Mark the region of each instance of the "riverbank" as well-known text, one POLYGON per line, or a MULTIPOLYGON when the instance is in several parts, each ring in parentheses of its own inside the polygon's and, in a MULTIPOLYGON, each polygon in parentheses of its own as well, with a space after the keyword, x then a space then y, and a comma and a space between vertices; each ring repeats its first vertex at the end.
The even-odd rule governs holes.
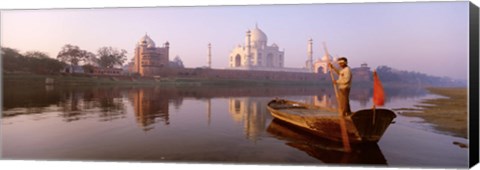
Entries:
POLYGON ((229 79, 219 78, 215 79, 209 78, 174 77, 163 77, 155 76, 151 77, 131 76, 97 76, 99 75, 69 74, 43 75, 23 73, 11 73, 7 74, 3 73, 2 78, 3 82, 11 85, 62 85, 85 86, 108 85, 126 85, 130 86, 133 85, 176 86, 191 86, 208 85, 231 86, 259 85, 261 86, 266 85, 270 86, 281 85, 316 85, 329 84, 329 82, 309 81, 284 81, 262 80, 240 79, 229 79))
POLYGON ((400 114, 405 116, 416 117, 422 118, 426 123, 432 124, 435 130, 458 137, 467 138, 468 133, 467 94, 467 88, 443 88, 436 87, 432 88, 427 88, 428 91, 434 94, 440 95, 445 97, 433 99, 428 99, 421 101, 419 105, 414 106, 421 109, 404 109, 400 114))

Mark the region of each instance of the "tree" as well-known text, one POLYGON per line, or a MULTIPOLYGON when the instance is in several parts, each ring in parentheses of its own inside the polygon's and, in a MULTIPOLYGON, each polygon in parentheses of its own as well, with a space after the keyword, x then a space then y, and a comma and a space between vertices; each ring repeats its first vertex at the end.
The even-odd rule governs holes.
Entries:
POLYGON ((100 67, 107 68, 112 68, 116 66, 122 66, 123 64, 127 59, 126 60, 126 55, 127 51, 123 49, 119 50, 115 49, 117 48, 107 47, 103 47, 99 49, 98 49, 97 53, 98 57, 98 64, 100 67))
POLYGON ((38 51, 29 51, 25 53, 26 63, 25 63, 30 72, 43 74, 44 73, 56 73, 60 71, 66 64, 66 63, 59 61, 48 56, 46 53, 38 51))
POLYGON ((17 50, 10 48, 2 48, 1 52, 2 58, 4 71, 20 72, 37 73, 41 74, 48 73, 58 73, 66 64, 55 59, 49 57, 46 53, 38 51, 29 51, 24 54, 19 53, 17 50))
POLYGON ((85 57, 84 61, 86 65, 91 65, 93 66, 98 65, 98 59, 94 53, 86 51, 83 51, 83 56, 85 57))
POLYGON ((57 73, 67 65, 66 63, 60 61, 53 58, 47 57, 49 58, 42 58, 40 59, 43 64, 45 67, 43 68, 46 73, 57 73))
POLYGON ((18 50, 6 47, 2 47, 1 49, 1 53, 3 66, 3 70, 6 71, 18 71, 19 68, 21 68, 20 66, 22 58, 24 58, 24 56, 18 52, 18 50))
POLYGON ((29 51, 25 53, 25 56, 28 57, 41 59, 44 58, 49 58, 49 57, 46 53, 38 51, 29 51))
POLYGON ((78 62, 88 62, 92 57, 93 59, 94 55, 93 53, 80 49, 78 46, 67 44, 61 48, 63 49, 58 53, 57 58, 62 61, 70 64, 76 66, 80 63, 78 62))
POLYGON ((407 71, 394 69, 387 66, 380 66, 375 70, 377 70, 377 74, 381 75, 382 81, 385 82, 401 84, 415 85, 424 86, 467 86, 464 82, 451 79, 447 77, 441 77, 429 75, 415 71, 407 71))

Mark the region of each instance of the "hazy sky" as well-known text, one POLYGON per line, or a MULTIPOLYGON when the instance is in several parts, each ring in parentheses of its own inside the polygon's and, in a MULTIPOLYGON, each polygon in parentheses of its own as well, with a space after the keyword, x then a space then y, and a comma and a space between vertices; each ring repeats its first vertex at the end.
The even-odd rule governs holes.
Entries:
POLYGON ((68 9, 15 10, 1 11, 1 46, 18 49, 21 53, 34 50, 45 52, 54 58, 65 44, 71 44, 95 53, 98 48, 105 46, 128 50, 128 60, 132 58, 136 43, 146 32, 160 47, 165 41, 170 41, 170 61, 177 55, 183 60, 186 67, 198 67, 207 65, 207 43, 212 43, 212 64, 214 68, 224 68, 228 66, 229 55, 235 46, 244 44, 245 32, 254 28, 256 23, 268 36, 268 45, 275 43, 285 51, 285 67, 303 67, 307 56, 307 42, 311 37, 314 42, 314 59, 321 58, 324 54, 322 43, 326 41, 330 54, 348 57, 351 67, 359 67, 363 62, 374 68, 380 65, 385 65, 402 70, 415 71, 438 76, 446 76, 458 79, 467 79, 468 67, 468 30, 468 2, 425 2, 409 3, 400 3, 324 4, 308 5, 219 6, 121 8, 68 9))

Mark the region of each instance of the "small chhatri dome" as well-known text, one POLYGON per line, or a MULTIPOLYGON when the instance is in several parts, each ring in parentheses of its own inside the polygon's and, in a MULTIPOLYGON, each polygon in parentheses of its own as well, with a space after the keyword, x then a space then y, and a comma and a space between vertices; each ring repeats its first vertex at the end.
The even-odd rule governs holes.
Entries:
POLYGON ((155 43, 154 42, 146 33, 139 41, 137 45, 141 45, 145 44, 146 46, 150 48, 155 47, 155 43))
POLYGON ((267 43, 267 39, 268 40, 266 35, 263 31, 258 28, 258 25, 256 25, 254 29, 251 32, 251 41, 254 42, 262 42, 267 43))
POLYGON ((336 61, 334 60, 333 60, 331 55, 328 54, 327 56, 327 54, 323 56, 321 60, 324 61, 336 61))

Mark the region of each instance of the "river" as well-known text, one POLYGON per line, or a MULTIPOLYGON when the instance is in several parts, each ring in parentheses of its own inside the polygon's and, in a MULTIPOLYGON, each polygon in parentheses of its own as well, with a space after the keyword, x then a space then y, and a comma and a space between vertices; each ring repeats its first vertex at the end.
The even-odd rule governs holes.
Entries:
MULTIPOLYGON (((14 160, 71 160, 96 161, 225 163, 256 164, 320 165, 331 164, 396 167, 429 167, 468 168, 468 150, 451 144, 455 141, 468 143, 467 139, 459 138, 435 132, 428 124, 422 123, 420 119, 402 116, 398 113, 394 124, 390 125, 383 137, 377 144, 356 148, 350 154, 336 150, 337 144, 327 140, 315 138, 310 135, 287 126, 273 119, 266 108, 266 104, 275 97, 284 98, 311 104, 335 107, 336 103, 331 86, 322 87, 310 86, 278 86, 272 87, 256 86, 252 87, 212 86, 51 86, 12 85, 4 84, 1 131, 2 158, 14 160)), ((411 108, 422 99, 438 97, 420 88, 386 88, 387 99, 384 107, 389 109, 411 108)), ((353 111, 371 107, 372 89, 352 87, 351 106, 353 111)))

